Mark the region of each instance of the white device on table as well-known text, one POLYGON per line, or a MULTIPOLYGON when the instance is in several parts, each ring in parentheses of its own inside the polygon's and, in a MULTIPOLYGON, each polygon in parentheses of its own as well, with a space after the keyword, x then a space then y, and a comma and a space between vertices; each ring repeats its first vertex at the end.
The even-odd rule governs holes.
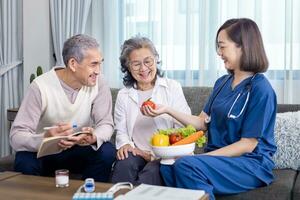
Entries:
POLYGON ((89 200, 113 200, 114 198, 114 193, 115 193, 121 189, 133 189, 133 185, 129 182, 121 182, 114 185, 106 192, 94 192, 95 188, 95 186, 94 179, 90 178, 87 178, 82 186, 79 187, 77 191, 73 196, 72 200, 82 200, 80 199, 89 200), (83 188, 85 192, 81 192, 83 188))

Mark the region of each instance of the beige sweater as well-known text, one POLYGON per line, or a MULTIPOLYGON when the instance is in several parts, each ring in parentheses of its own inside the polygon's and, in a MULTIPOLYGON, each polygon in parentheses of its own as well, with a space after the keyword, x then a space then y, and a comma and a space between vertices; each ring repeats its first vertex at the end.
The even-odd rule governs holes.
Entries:
POLYGON ((43 138, 43 134, 42 127, 52 125, 60 119, 65 122, 76 123, 81 126, 87 123, 91 124, 94 127, 97 138, 97 143, 93 147, 95 150, 99 148, 104 141, 109 141, 113 132, 113 122, 111 113, 112 109, 112 102, 110 90, 101 74, 98 79, 98 86, 87 88, 82 87, 79 91, 73 89, 60 80, 58 78, 54 70, 51 71, 42 75, 31 84, 25 95, 15 120, 12 126, 10 134, 10 141, 11 145, 15 151, 27 151, 36 152, 43 138), (40 82, 39 78, 49 80, 44 82, 44 84, 40 82), (90 98, 84 98, 87 94, 91 94, 90 98), (52 103, 47 106, 49 99, 52 103), (62 103, 60 106, 60 100, 62 103))
POLYGON ((52 126, 60 122, 64 122, 73 124, 77 124, 78 128, 91 126, 92 122, 90 117, 90 113, 93 101, 98 93, 98 82, 95 87, 91 87, 83 86, 78 93, 77 97, 74 103, 70 102, 62 88, 56 72, 52 69, 49 73, 47 73, 43 76, 37 77, 34 81, 39 88, 41 94, 42 104, 42 110, 43 114, 40 118, 39 123, 37 127, 37 133, 43 133, 43 127, 52 126))

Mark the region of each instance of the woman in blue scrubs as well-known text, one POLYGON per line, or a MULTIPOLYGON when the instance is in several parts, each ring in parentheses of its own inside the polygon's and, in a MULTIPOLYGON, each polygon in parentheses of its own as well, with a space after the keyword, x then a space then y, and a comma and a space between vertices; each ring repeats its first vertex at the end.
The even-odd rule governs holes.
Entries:
POLYGON ((272 171, 274 164, 271 158, 274 154, 276 150, 274 138, 274 127, 276 112, 276 95, 269 82, 262 73, 266 71, 268 67, 268 61, 265 52, 260 32, 255 22, 249 19, 241 18, 243 19, 232 19, 225 22, 220 28, 217 33, 216 40, 216 46, 218 54, 224 62, 225 68, 229 71, 228 75, 223 76, 216 81, 213 91, 203 110, 199 116, 192 116, 181 113, 167 106, 161 105, 155 110, 148 107, 144 109, 143 114, 154 117, 161 114, 166 113, 170 115, 185 125, 191 124, 198 130, 207 130, 208 138, 208 143, 204 154, 189 156, 178 158, 173 165, 162 165, 160 170, 166 185, 174 187, 205 190, 210 195, 210 199, 215 199, 214 195, 222 195, 239 193, 270 184, 273 180, 273 176, 272 171))

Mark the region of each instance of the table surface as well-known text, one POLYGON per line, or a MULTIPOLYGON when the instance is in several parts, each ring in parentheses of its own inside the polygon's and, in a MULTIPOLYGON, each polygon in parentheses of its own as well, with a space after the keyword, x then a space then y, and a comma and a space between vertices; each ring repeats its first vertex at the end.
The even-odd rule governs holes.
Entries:
POLYGON ((7 171, 9 172, 0 172, 0 181, 10 178, 14 176, 20 175, 20 173, 15 172, 11 172, 7 171))
MULTIPOLYGON (((55 188, 55 178, 53 177, 29 176, 14 172, 2 172, 0 175, 0 197, 5 197, 6 200, 13 199, 31 199, 29 200, 42 199, 70 200, 79 187, 85 182, 81 180, 69 180, 69 187, 63 188, 55 188)), ((95 184, 96 192, 105 192, 114 184, 96 182, 95 184)), ((129 190, 123 190, 119 192, 118 191, 117 195, 121 194, 125 194, 129 190)), ((209 200, 208 195, 206 195, 199 200, 209 200)))
MULTIPOLYGON (((26 199, 30 200, 41 199, 45 199, 70 200, 79 187, 85 182, 81 180, 70 180, 69 187, 63 188, 55 188, 55 177, 28 176, 30 175, 17 174, 12 172, 5 172, 0 174, 0 197, 5 197, 5 199, 26 199)), ((105 192, 114 184, 104 183, 97 183, 95 184, 96 188, 96 192, 105 192)))

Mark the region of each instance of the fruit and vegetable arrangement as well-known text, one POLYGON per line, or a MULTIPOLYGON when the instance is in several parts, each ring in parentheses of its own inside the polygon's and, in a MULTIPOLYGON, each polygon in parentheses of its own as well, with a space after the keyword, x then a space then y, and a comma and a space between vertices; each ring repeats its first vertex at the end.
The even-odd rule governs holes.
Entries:
POLYGON ((206 138, 203 131, 196 131, 196 130, 192 125, 188 125, 188 126, 176 129, 171 129, 159 130, 155 132, 151 139, 151 144, 154 146, 172 146, 188 144, 192 143, 196 143, 198 147, 202 147, 205 142, 206 142, 206 138))

